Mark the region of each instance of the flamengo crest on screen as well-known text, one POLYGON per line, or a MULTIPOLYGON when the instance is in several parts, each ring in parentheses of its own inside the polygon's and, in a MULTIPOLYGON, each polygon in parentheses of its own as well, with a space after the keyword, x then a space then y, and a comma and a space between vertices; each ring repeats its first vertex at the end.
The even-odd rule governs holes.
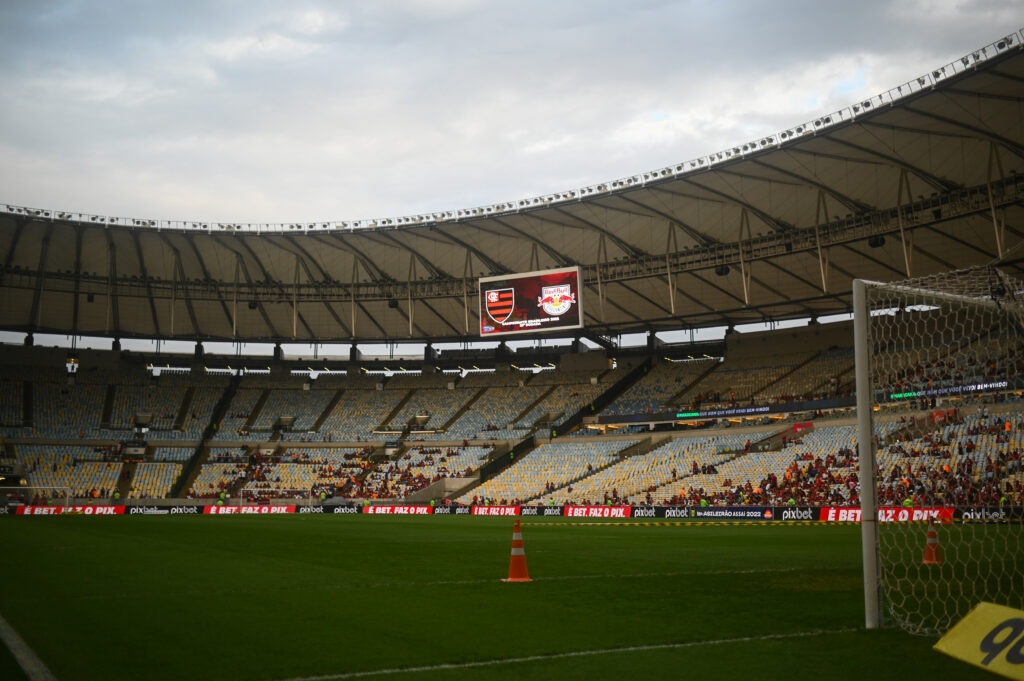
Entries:
POLYGON ((493 320, 499 324, 507 320, 514 308, 514 288, 503 288, 486 291, 485 298, 487 313, 493 320))

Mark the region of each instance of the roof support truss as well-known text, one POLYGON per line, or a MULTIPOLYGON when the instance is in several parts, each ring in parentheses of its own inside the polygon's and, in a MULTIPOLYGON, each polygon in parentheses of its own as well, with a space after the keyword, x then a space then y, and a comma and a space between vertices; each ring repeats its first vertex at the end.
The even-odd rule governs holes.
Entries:
POLYGON ((30 323, 34 329, 39 329, 41 321, 42 309, 42 296, 45 280, 46 267, 53 230, 53 223, 49 223, 46 233, 43 238, 37 268, 37 285, 33 295, 30 316, 30 323))
POLYGON ((138 231, 132 229, 131 234, 136 251, 141 275, 146 289, 147 297, 153 322, 155 332, 157 336, 161 335, 159 320, 154 299, 142 248, 140 242, 138 231))
POLYGON ((72 327, 72 337, 78 336, 79 325, 81 272, 82 254, 83 229, 80 225, 75 227, 75 256, 74 275, 73 298, 72 327))
POLYGON ((105 334, 109 335, 112 329, 116 338, 120 333, 118 298, 116 290, 117 272, 117 253, 113 243, 110 231, 106 229, 104 233, 106 237, 108 261, 107 304, 107 310, 105 324, 105 334))
MULTIPOLYGON (((227 321, 232 329, 232 338, 236 337, 237 329, 236 323, 237 317, 237 299, 232 310, 229 311, 227 304, 220 291, 220 287, 215 287, 218 301, 227 321)), ((185 241, 189 246, 203 276, 203 282, 210 282, 212 278, 200 251, 196 243, 196 239, 186 237, 185 241)), ((237 261, 238 256, 235 252, 235 262, 234 295, 237 296, 237 286, 238 282, 237 261)), ((172 243, 169 237, 165 235, 164 240, 167 245, 179 254, 179 261, 181 263, 180 252, 172 243)), ((198 319, 193 319, 195 334, 203 336, 203 330, 198 323, 198 319)), ((187 277, 183 265, 182 274, 183 280, 187 277)), ((193 316, 195 311, 190 311, 193 316)))

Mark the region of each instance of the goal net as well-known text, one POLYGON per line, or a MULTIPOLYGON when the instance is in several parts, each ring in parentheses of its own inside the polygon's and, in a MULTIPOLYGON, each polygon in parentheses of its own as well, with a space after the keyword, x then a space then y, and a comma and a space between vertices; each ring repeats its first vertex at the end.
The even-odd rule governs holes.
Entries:
POLYGON ((71 497, 72 488, 56 486, 22 486, 0 486, 0 503, 11 506, 24 505, 51 505, 68 507, 71 497))
POLYGON ((982 600, 1024 608, 1024 521, 1021 460, 1024 449, 1024 346, 1024 284, 995 268, 983 267, 887 284, 857 281, 854 286, 858 429, 861 470, 866 626, 895 625, 917 635, 943 634, 982 600))

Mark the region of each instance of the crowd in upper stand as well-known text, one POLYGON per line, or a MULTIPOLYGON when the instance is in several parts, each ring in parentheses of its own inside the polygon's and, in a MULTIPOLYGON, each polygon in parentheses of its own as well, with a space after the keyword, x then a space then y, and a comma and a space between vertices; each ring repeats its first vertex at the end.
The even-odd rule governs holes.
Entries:
MULTIPOLYGON (((587 441, 588 430, 560 433, 561 425, 583 416, 645 414, 731 405, 764 405, 848 396, 852 391, 853 348, 833 343, 836 333, 811 342, 793 332, 736 340, 726 358, 642 358, 612 366, 456 374, 244 375, 228 400, 231 376, 197 373, 153 375, 142 367, 125 363, 115 370, 91 367, 71 377, 59 368, 6 365, 0 375, 0 433, 5 439, 1 457, 26 464, 32 485, 70 488, 74 496, 89 498, 159 498, 171 495, 213 498, 226 494, 257 500, 335 496, 350 499, 403 499, 444 478, 471 478, 499 449, 535 433, 582 436, 539 445, 496 476, 458 496, 458 503, 809 504, 858 504, 856 438, 851 426, 827 426, 777 442, 786 422, 739 433, 657 435, 643 452, 634 448, 648 436, 645 424, 618 430, 624 437, 587 441), (110 445, 131 438, 137 413, 151 414, 144 460, 131 462, 111 455, 110 445), (594 405, 637 365, 647 369, 602 408, 594 405), (402 438, 405 448, 395 457, 380 453, 381 443, 402 438), (284 416, 293 418, 290 428, 278 427, 284 416)), ((920 433, 898 419, 878 424, 881 500, 888 504, 1021 504, 1021 414, 1012 411, 1000 414, 961 414, 920 433)), ((875 380, 889 392, 926 391, 1020 376, 1024 361, 1020 342, 981 336, 958 343, 896 349, 877 364, 875 380)))

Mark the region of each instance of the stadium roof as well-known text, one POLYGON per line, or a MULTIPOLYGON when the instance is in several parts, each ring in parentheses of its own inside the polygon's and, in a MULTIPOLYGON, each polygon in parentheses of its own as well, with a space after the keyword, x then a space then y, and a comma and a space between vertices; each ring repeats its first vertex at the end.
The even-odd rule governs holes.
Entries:
POLYGON ((0 330, 165 339, 313 342, 379 342, 467 340, 477 338, 477 277, 579 265, 584 275, 585 336, 607 345, 622 333, 686 329, 823 316, 850 311, 851 279, 895 280, 997 261, 1011 274, 1021 274, 1024 255, 1024 32, 1018 32, 870 99, 708 156, 593 186, 489 206, 422 215, 350 222, 261 225, 157 221, 0 206, 0 243, 5 258, 0 271, 0 330))

